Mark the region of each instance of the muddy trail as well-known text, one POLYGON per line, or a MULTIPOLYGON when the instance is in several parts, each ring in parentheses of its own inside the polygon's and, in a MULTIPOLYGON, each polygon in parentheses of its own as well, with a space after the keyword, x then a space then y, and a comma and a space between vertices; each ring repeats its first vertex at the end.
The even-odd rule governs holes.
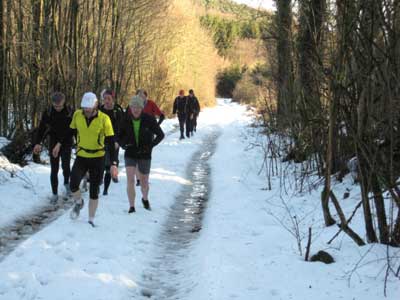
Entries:
POLYGON ((30 214, 16 220, 11 224, 5 227, 0 228, 0 262, 22 242, 34 234, 38 232, 62 215, 72 206, 72 200, 70 199, 66 201, 60 198, 57 204, 49 204, 39 208, 30 214))
POLYGON ((215 131, 208 135, 200 148, 191 158, 191 162, 186 171, 186 177, 192 184, 184 186, 176 198, 175 202, 171 207, 165 223, 163 224, 161 233, 155 245, 156 251, 156 256, 151 261, 149 266, 142 275, 140 295, 144 299, 182 299, 193 287, 195 283, 186 281, 184 276, 186 271, 181 266, 185 265, 181 263, 190 259, 189 247, 198 237, 202 228, 202 223, 211 189, 210 170, 209 160, 212 156, 216 148, 218 139, 220 132, 215 131))

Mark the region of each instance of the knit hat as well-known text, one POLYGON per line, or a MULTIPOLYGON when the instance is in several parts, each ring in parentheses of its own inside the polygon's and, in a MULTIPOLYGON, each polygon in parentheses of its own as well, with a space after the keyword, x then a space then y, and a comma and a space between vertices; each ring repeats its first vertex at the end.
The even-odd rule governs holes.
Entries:
POLYGON ((98 99, 97 101, 97 97, 94 93, 90 92, 88 92, 84 94, 82 98, 81 105, 82 108, 93 108, 96 106, 98 99))
POLYGON ((51 95, 51 101, 54 103, 59 103, 64 100, 65 100, 65 95, 62 93, 60 92, 56 92, 51 95))
POLYGON ((140 96, 136 95, 134 96, 133 96, 129 104, 130 107, 138 107, 142 109, 144 108, 144 101, 140 96))

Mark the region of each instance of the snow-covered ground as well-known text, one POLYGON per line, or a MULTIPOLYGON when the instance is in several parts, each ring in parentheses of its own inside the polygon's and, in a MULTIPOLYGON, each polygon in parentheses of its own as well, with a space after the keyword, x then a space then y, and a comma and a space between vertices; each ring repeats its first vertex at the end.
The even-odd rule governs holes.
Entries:
MULTIPOLYGON (((25 241, 0 263, 0 300, 39 299, 86 299, 97 300, 144 299, 142 295, 146 280, 144 276, 157 255, 160 234, 173 204, 182 187, 192 184, 186 173, 193 155, 210 133, 220 131, 216 151, 210 161, 211 171, 211 191, 199 237, 189 247, 178 268, 182 272, 163 279, 176 285, 177 294, 170 299, 204 300, 209 299, 308 299, 383 299, 386 248, 380 245, 359 247, 342 233, 329 247, 326 243, 337 231, 337 227, 323 228, 320 204, 320 188, 314 192, 300 194, 282 193, 280 176, 272 178, 272 190, 266 190, 266 175, 258 175, 263 157, 261 148, 248 146, 265 143, 255 128, 248 127, 253 118, 245 107, 220 99, 217 107, 203 111, 199 119, 198 131, 193 138, 179 141, 177 132, 170 135, 154 150, 152 165, 150 199, 153 211, 149 212, 141 208, 140 193, 137 197, 137 213, 127 215, 126 178, 124 169, 120 167, 120 183, 111 185, 109 195, 101 198, 96 222, 99 227, 93 228, 87 224, 87 205, 77 221, 70 220, 67 213, 25 241), (296 240, 291 234, 292 228, 290 215, 298 217, 303 252, 306 242, 304 238, 309 226, 313 224, 312 254, 323 248, 333 255, 337 262, 329 265, 305 262, 299 254, 296 240)), ((50 192, 48 166, 31 164, 16 172, 22 176, 8 179, 0 184, 0 227, 35 208, 48 203, 46 197, 50 192)), ((348 215, 359 200, 358 189, 347 179, 342 183, 336 183, 335 190, 339 196, 349 188, 351 197, 341 202, 348 215)), ((400 281, 391 277, 387 286, 387 299, 398 299, 400 292, 400 281)), ((362 235, 364 231, 360 211, 350 225, 362 235)), ((163 125, 166 132, 170 132, 177 120, 168 120, 163 125)), ((395 249, 390 249, 392 254, 396 254, 395 249)))

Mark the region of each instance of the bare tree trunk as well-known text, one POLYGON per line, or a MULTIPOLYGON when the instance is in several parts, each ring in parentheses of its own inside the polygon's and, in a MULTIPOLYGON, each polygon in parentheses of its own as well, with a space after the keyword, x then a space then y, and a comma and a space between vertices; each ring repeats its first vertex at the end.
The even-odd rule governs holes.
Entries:
POLYGON ((322 32, 326 5, 325 0, 315 0, 311 1, 307 0, 301 0, 300 3, 299 39, 298 43, 299 61, 299 79, 302 93, 301 98, 303 103, 299 105, 303 112, 303 114, 306 118, 305 123, 311 119, 319 118, 322 112, 321 110, 320 89, 321 74, 319 72, 322 53, 321 49, 322 45, 322 32))
POLYGON ((395 223, 392 234, 391 235, 391 244, 394 246, 400 246, 400 209, 398 209, 397 217, 395 221, 395 223))
POLYGON ((366 164, 365 160, 362 155, 356 154, 359 162, 359 172, 361 179, 360 184, 363 207, 365 225, 368 242, 373 243, 379 242, 378 241, 375 230, 373 224, 373 220, 368 194, 369 190, 368 177, 368 172, 366 168, 366 164))
POLYGON ((379 234, 380 243, 387 244, 389 244, 390 241, 389 236, 389 230, 387 222, 387 218, 385 208, 384 199, 382 193, 382 192, 376 173, 372 173, 374 174, 371 174, 371 183, 372 191, 374 195, 374 199, 375 205, 378 224, 379 234))
POLYGON ((31 115, 32 126, 37 128, 38 122, 39 106, 40 96, 40 73, 41 57, 40 53, 41 49, 41 37, 40 33, 41 29, 42 7, 43 3, 42 0, 31 0, 33 21, 32 38, 32 42, 33 50, 32 59, 30 65, 31 80, 30 80, 32 88, 31 115))
POLYGON ((3 18, 4 12, 4 1, 0 0, 0 120, 0 135, 5 136, 7 135, 7 124, 3 121, 4 116, 8 113, 6 98, 7 98, 6 93, 5 85, 6 77, 6 64, 5 43, 4 22, 3 18))
POLYGON ((95 91, 99 90, 101 82, 101 76, 102 68, 101 63, 102 45, 101 43, 103 32, 101 24, 103 17, 104 19, 103 12, 104 2, 103 0, 99 0, 98 3, 99 8, 98 9, 97 31, 96 48, 96 55, 95 68, 94 81, 94 85, 93 90, 95 91))
POLYGON ((11 0, 6 0, 6 9, 7 13, 5 23, 6 27, 3 28, 5 36, 4 37, 4 49, 2 49, 4 56, 4 63, 5 63, 3 71, 4 71, 4 80, 2 83, 4 87, 3 108, 2 113, 0 116, 3 129, 4 135, 9 136, 12 130, 9 125, 9 116, 10 104, 9 95, 12 95, 14 92, 14 85, 11 84, 9 79, 11 73, 9 65, 9 55, 11 47, 11 41, 12 37, 11 30, 11 18, 12 12, 11 14, 12 9, 11 0))
MULTIPOLYGON (((68 7, 68 39, 67 46, 68 44, 67 58, 68 56, 66 67, 68 71, 67 81, 65 83, 65 88, 68 98, 74 102, 70 104, 72 104, 75 108, 78 95, 77 94, 78 87, 79 81, 79 68, 78 37, 78 23, 79 5, 78 0, 70 0, 68 7)), ((89 66, 84 66, 85 70, 89 66)))
MULTIPOLYGON (((14 107, 14 115, 16 122, 16 130, 22 130, 23 128, 25 109, 24 104, 26 104, 25 85, 25 81, 23 77, 19 76, 16 81, 17 81, 17 87, 16 85, 17 91, 18 99, 13 99, 14 107)), ((22 0, 18 0, 18 11, 16 15, 17 23, 17 38, 18 42, 16 47, 17 49, 17 73, 22 74, 23 70, 23 61, 24 57, 23 53, 24 35, 23 37, 24 29, 23 22, 24 16, 22 7, 23 5, 22 0)))
POLYGON ((321 201, 323 213, 325 224, 325 226, 330 226, 335 224, 335 220, 331 216, 329 208, 329 197, 331 190, 331 180, 332 160, 333 138, 333 134, 335 126, 335 100, 336 99, 332 98, 329 104, 329 117, 328 140, 327 151, 326 155, 325 186, 321 196, 321 201))
POLYGON ((291 31, 292 23, 292 6, 291 0, 276 0, 277 12, 278 39, 277 42, 278 66, 278 76, 277 80, 278 96, 278 113, 281 117, 281 121, 285 122, 287 126, 293 113, 295 104, 294 94, 294 87, 292 55, 291 31))

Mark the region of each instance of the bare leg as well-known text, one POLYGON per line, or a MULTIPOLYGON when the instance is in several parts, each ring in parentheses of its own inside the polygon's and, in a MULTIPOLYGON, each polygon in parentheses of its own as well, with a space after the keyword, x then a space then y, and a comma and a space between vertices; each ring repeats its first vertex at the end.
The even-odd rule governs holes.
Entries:
POLYGON ((98 199, 90 199, 89 204, 89 221, 93 221, 95 216, 98 205, 98 199))
POLYGON ((149 186, 149 174, 146 175, 142 174, 138 171, 138 174, 141 185, 140 185, 141 187, 142 197, 144 200, 148 200, 149 186))
POLYGON ((135 180, 136 168, 134 167, 126 167, 127 181, 127 193, 129 201, 130 207, 134 207, 135 205, 135 199, 136 195, 135 190, 135 184, 136 184, 135 180))
POLYGON ((78 188, 78 190, 72 193, 73 199, 75 204, 76 203, 80 204, 82 203, 82 199, 81 192, 78 188))

